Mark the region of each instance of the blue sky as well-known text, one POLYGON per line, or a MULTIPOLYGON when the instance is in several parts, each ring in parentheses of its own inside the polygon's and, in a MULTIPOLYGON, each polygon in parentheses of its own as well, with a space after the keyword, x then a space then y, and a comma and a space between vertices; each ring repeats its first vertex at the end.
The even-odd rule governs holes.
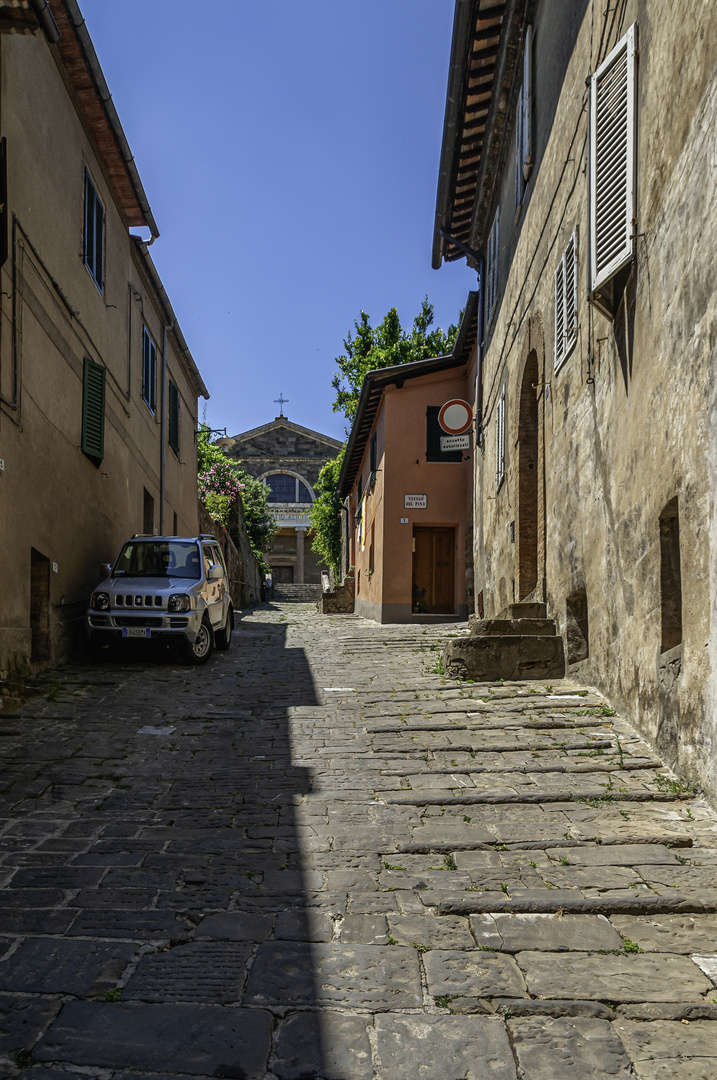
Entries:
POLYGON ((454 0, 275 0, 218 0, 203 6, 192 0, 79 0, 161 233, 151 251, 184 333, 210 393, 206 419, 233 434, 269 421, 279 413, 274 398, 289 398, 285 413, 297 423, 342 438, 344 417, 332 411, 334 358, 362 308, 375 324, 395 305, 405 326, 411 322, 426 294, 435 306, 436 324, 445 328, 454 321, 476 279, 463 261, 434 272, 429 265, 454 0))

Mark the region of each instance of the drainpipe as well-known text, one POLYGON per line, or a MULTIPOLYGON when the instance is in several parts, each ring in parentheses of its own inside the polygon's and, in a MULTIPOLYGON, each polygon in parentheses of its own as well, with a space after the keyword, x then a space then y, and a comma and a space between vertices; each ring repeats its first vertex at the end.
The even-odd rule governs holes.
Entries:
POLYGON ((474 455, 474 469, 473 474, 474 478, 472 506, 473 528, 473 542, 474 614, 478 613, 476 586, 475 577, 476 552, 481 540, 479 533, 479 522, 482 518, 482 503, 479 511, 478 504, 478 482, 477 454, 479 447, 482 453, 483 434, 482 425, 483 399, 483 361, 484 339, 484 283, 485 261, 482 253, 478 260, 478 285, 479 291, 478 312, 477 358, 476 381, 476 429, 474 455))
POLYGON ((35 15, 48 41, 52 44, 56 44, 60 39, 61 35, 51 11, 47 0, 30 0, 35 15))
POLYGON ((161 441, 160 454, 160 500, 159 535, 165 535, 165 495, 166 487, 165 474, 167 430, 167 342, 168 332, 172 327, 166 323, 163 329, 161 380, 161 413, 160 436, 161 441))
POLYGON ((478 276, 479 294, 478 326, 476 388, 476 433, 480 427, 482 437, 483 380, 484 312, 484 280, 485 260, 481 253, 479 260, 478 276))

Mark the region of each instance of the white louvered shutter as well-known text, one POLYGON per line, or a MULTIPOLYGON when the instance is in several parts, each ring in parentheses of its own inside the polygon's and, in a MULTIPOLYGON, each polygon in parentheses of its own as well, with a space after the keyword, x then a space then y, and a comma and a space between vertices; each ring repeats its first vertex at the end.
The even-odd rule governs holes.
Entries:
POLYGON ((635 106, 637 27, 635 23, 596 71, 591 80, 591 204, 590 212, 591 286, 593 293, 632 258, 635 211, 635 106))
POLYGON ((487 281, 486 305, 487 311, 487 323, 490 324, 497 303, 498 281, 499 224, 499 216, 500 206, 496 211, 488 242, 486 273, 487 281))
POLYGON ((578 235, 577 228, 571 237, 555 272, 555 339, 554 368, 556 372, 576 345, 578 333, 578 235))
POLYGON ((523 122, 524 118, 523 97, 523 87, 521 87, 519 98, 516 109, 515 126, 515 203, 516 209, 521 206, 523 199, 524 184, 523 167, 523 151, 524 145, 523 122))
POLYGON ((561 258, 555 273, 555 335, 554 368, 556 372, 561 365, 565 355, 565 275, 564 258, 561 258))
POLYGON ((533 32, 531 26, 527 26, 524 50, 523 77, 523 84, 521 94, 522 116, 522 167, 524 183, 528 179, 530 168, 533 163, 532 128, 532 106, 533 100, 532 81, 533 32))
POLYGON ((577 291, 577 273, 578 269, 577 252, 577 229, 573 234, 566 248, 564 256, 565 308, 565 357, 569 354, 575 346, 578 334, 577 291))

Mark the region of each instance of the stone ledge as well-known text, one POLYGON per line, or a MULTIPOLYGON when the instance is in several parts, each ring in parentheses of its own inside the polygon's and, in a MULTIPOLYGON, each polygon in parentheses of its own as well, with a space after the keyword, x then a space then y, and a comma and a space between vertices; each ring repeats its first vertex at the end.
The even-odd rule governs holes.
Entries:
POLYGON ((698 914, 717 913, 717 901, 704 901, 678 894, 673 897, 650 896, 633 898, 611 897, 582 897, 574 899, 562 897, 553 900, 548 896, 544 899, 521 900, 517 898, 502 900, 493 898, 473 901, 442 901, 438 907, 438 915, 559 913, 572 914, 603 914, 607 916, 618 914, 634 915, 673 914, 698 914))

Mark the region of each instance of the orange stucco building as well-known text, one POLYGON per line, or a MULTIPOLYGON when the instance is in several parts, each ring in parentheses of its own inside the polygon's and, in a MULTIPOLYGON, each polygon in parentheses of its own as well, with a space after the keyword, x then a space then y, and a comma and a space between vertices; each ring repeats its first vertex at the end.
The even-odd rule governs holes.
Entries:
POLYGON ((466 448, 442 451, 438 412, 451 399, 474 401, 477 294, 471 294, 454 350, 450 355, 374 371, 366 375, 338 486, 347 517, 347 562, 354 566, 356 582, 355 613, 382 623, 407 622, 423 617, 466 618, 471 587, 472 543, 471 519, 474 435, 469 429, 466 448))

